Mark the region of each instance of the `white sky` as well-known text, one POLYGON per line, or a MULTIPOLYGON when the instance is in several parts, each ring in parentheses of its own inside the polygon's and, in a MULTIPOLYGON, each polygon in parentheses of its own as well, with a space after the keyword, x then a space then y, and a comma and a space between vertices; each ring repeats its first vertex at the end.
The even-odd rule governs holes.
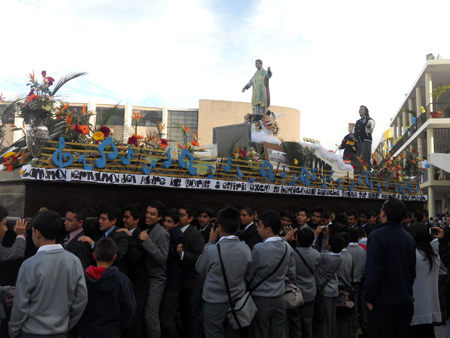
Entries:
POLYGON ((255 71, 253 59, 262 58, 265 68, 271 67, 273 74, 270 84, 272 104, 299 109, 301 113, 301 137, 317 138, 327 148, 333 150, 347 132, 347 124, 359 118, 358 109, 361 104, 366 105, 377 124, 374 135, 374 147, 389 124, 389 119, 397 110, 425 64, 425 56, 429 53, 439 54, 444 58, 450 58, 450 46, 446 24, 450 7, 448 0, 412 1, 325 0, 321 1, 281 0, 242 1, 238 0, 123 0, 2 0, 0 27, 2 50, 0 54, 0 90, 9 100, 27 92, 27 74, 33 70, 37 73, 43 70, 56 79, 69 73, 86 71, 90 74, 66 85, 62 91, 70 101, 94 101, 98 103, 131 103, 135 105, 179 107, 189 108, 197 107, 199 98, 250 102, 252 91, 240 92, 255 71))

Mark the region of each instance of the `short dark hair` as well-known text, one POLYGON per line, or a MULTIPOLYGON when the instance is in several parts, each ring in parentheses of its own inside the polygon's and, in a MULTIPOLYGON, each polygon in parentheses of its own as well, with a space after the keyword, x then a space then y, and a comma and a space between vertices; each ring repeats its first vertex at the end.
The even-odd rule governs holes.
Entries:
POLYGON ((213 208, 206 204, 202 205, 198 208, 197 216, 198 215, 204 213, 208 215, 210 218, 214 217, 215 212, 213 208))
POLYGON ((187 205, 183 205, 180 209, 184 209, 185 210, 187 215, 189 216, 187 217, 195 217, 196 211, 193 205, 189 204, 185 204, 187 205))
POLYGON ((346 241, 342 235, 341 233, 338 233, 330 235, 328 242, 331 247, 331 251, 335 253, 338 253, 342 251, 342 249, 344 249, 346 245, 346 241))
POLYGON ((347 216, 355 216, 355 219, 359 216, 358 211, 354 209, 350 209, 349 211, 348 209, 347 216))
POLYGON ((297 231, 297 237, 298 243, 300 247, 307 247, 311 246, 314 240, 315 234, 314 236, 314 231, 308 227, 303 227, 297 231))
POLYGON ((113 260, 114 256, 117 252, 117 247, 116 243, 112 239, 108 237, 104 237, 97 242, 95 244, 94 253, 95 251, 96 260, 100 262, 110 262, 113 260))
POLYGON ((310 219, 311 213, 311 212, 309 208, 305 206, 302 206, 298 208, 296 212, 297 213, 299 213, 301 211, 305 212, 305 213, 308 219, 309 217, 310 219))
POLYGON ((32 227, 40 232, 45 239, 50 240, 55 240, 59 235, 61 231, 61 225, 62 223, 60 215, 53 211, 47 210, 39 212, 33 219, 32 222, 32 227))
POLYGON ((245 206, 240 207, 240 210, 245 210, 249 215, 250 216, 255 215, 255 211, 253 207, 247 205, 243 205, 245 206))
POLYGON ((388 196, 390 197, 383 203, 382 210, 384 210, 386 214, 387 220, 398 223, 400 223, 406 215, 407 211, 406 207, 403 202, 396 198, 392 196, 388 196))
POLYGON ((317 205, 312 209, 312 213, 315 212, 320 213, 321 217, 323 214, 324 209, 321 205, 317 205))
POLYGON ((163 214, 164 208, 164 204, 158 200, 151 200, 151 201, 146 203, 146 210, 148 207, 157 209, 158 213, 158 216, 162 216, 163 214))
POLYGON ((108 219, 111 221, 115 219, 116 219, 118 223, 121 219, 122 212, 120 208, 117 206, 106 206, 101 209, 100 214, 104 214, 107 215, 108 219))
POLYGON ((143 217, 143 210, 141 206, 137 204, 129 204, 125 206, 123 212, 129 211, 134 220, 141 220, 143 217))
POLYGON ((265 228, 266 228, 270 227, 272 230, 274 234, 279 234, 281 227, 281 223, 280 214, 274 210, 270 209, 266 209, 259 217, 259 221, 263 223, 265 228))
POLYGON ((350 229, 355 229, 357 230, 357 234, 358 238, 362 238, 367 236, 366 231, 365 232, 364 228, 360 227, 355 227, 357 228, 352 228, 350 229))
POLYGON ((180 216, 179 211, 178 209, 174 208, 170 208, 166 210, 165 210, 163 214, 163 217, 171 217, 175 224, 179 223, 180 216))
POLYGON ((322 217, 326 218, 330 218, 331 217, 331 213, 328 209, 324 209, 322 213, 322 217))
POLYGON ((223 209, 222 209, 218 212, 217 216, 218 222, 222 227, 224 232, 231 235, 231 234, 235 234, 239 228, 240 224, 240 211, 237 209, 232 207, 228 207, 223 209))
POLYGON ((349 227, 345 229, 350 238, 350 242, 357 243, 358 241, 358 232, 359 234, 358 228, 360 227, 349 227))
POLYGON ((423 218, 423 214, 421 210, 416 210, 412 213, 414 213, 414 217, 416 218, 417 222, 422 222, 423 218))
MULTIPOLYGON (((261 59, 257 59, 256 58, 255 63, 257 62, 261 63, 262 66, 263 63, 261 59)), ((241 210, 242 210, 242 209, 241 208, 241 210)))
POLYGON ((8 212, 6 208, 2 206, 0 206, 0 221, 1 221, 8 216, 8 212))
POLYGON ((280 218, 283 217, 289 218, 293 222, 295 221, 295 217, 294 213, 290 210, 289 209, 285 209, 280 212, 280 218))
POLYGON ((345 224, 346 222, 346 216, 347 216, 345 212, 338 212, 335 216, 335 221, 336 223, 345 224))
POLYGON ((72 206, 66 211, 75 214, 75 219, 76 217, 77 221, 81 221, 85 222, 87 218, 87 209, 81 206, 72 206))

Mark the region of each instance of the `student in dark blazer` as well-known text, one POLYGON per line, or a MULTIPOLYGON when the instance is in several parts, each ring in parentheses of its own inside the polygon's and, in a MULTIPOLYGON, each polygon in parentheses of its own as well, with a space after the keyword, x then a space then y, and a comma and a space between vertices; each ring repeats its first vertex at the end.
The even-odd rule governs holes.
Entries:
POLYGON ((263 241, 259 234, 256 226, 254 222, 255 212, 253 208, 249 206, 245 206, 240 208, 241 218, 240 216, 241 225, 241 230, 238 235, 243 242, 248 245, 251 250, 253 249, 254 245, 263 241))
MULTIPOLYGON (((116 258, 113 265, 119 268, 119 271, 127 275, 128 271, 126 260, 124 258, 127 253, 128 249, 128 237, 125 233, 117 232, 118 228, 118 224, 121 217, 121 209, 115 206, 107 206, 102 209, 100 213, 99 220, 99 228, 103 233, 103 237, 108 237, 114 240, 117 246, 117 251, 116 258)), ((91 247, 92 252, 93 251, 95 242, 90 237, 86 236, 82 236, 78 239, 81 241, 88 242, 91 247)))
POLYGON ((131 324, 128 328, 122 335, 125 338, 140 338, 144 337, 144 309, 145 303, 148 293, 148 281, 145 269, 145 254, 142 243, 139 239, 139 235, 142 231, 139 225, 141 220, 143 219, 143 209, 138 205, 133 204, 125 207, 124 210, 123 221, 124 227, 117 230, 118 233, 125 233, 128 237, 128 251, 125 258, 128 269, 128 276, 131 282, 136 302, 136 310, 131 324))
POLYGON ((64 239, 61 243, 64 249, 72 253, 80 259, 83 269, 87 268, 95 263, 93 259, 92 251, 88 243, 79 240, 80 237, 85 235, 83 228, 87 217, 87 213, 85 209, 79 206, 75 206, 67 210, 65 217, 64 226, 67 233, 64 239))
POLYGON ((192 206, 186 205, 179 209, 180 219, 180 228, 183 234, 182 239, 182 244, 179 244, 177 249, 180 259, 182 270, 183 288, 180 295, 180 311, 183 327, 187 329, 187 338, 201 338, 203 333, 202 293, 203 285, 203 280, 200 275, 195 269, 195 265, 201 253, 203 252, 204 242, 203 238, 199 231, 190 225, 194 218, 195 212, 192 206))
POLYGON ((205 204, 199 207, 197 213, 197 221, 199 226, 198 229, 200 232, 204 240, 204 243, 207 243, 209 240, 209 234, 214 225, 213 220, 214 215, 215 213, 214 209, 210 207, 211 206, 205 204))

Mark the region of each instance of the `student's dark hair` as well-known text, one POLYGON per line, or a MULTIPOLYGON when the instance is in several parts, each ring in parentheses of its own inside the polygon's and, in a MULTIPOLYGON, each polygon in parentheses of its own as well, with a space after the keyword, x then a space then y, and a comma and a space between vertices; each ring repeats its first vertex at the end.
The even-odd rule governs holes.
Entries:
POLYGON ((202 204, 198 209, 197 215, 202 214, 200 213, 204 213, 207 214, 210 218, 214 217, 215 212, 213 208, 206 204, 202 204))
POLYGON ((344 238, 345 242, 345 246, 346 248, 349 244, 351 240, 350 241, 350 237, 348 233, 344 231, 345 232, 341 232, 341 236, 344 238))
MULTIPOLYGON (((261 63, 262 66, 263 63, 261 59, 257 59, 256 61, 255 59, 255 64, 257 62, 261 63)), ((241 210, 242 210, 242 209, 241 208, 241 210)))
POLYGON ((350 242, 357 243, 358 241, 358 228, 360 227, 348 227, 347 229, 346 227, 346 232, 349 236, 350 242))
POLYGON ((423 214, 421 210, 416 210, 412 213, 414 213, 414 216, 418 222, 422 222, 423 218, 423 214))
POLYGON ((8 216, 8 212, 6 208, 2 206, 0 206, 0 221, 1 221, 8 216))
POLYGON ((350 209, 349 211, 348 209, 347 216, 355 216, 355 219, 359 216, 358 211, 354 209, 350 209))
POLYGON ((184 209, 185 210, 188 217, 195 217, 196 213, 195 207, 194 206, 190 204, 185 204, 187 205, 183 205, 180 209, 184 209))
POLYGON ((330 235, 328 242, 331 247, 331 251, 335 253, 339 253, 344 249, 346 245, 346 241, 342 235, 342 233, 338 233, 330 235))
POLYGON ((125 206, 123 212, 129 211, 134 220, 142 220, 144 216, 143 210, 141 206, 138 204, 129 204, 125 206))
POLYGON ((285 209, 280 212, 280 218, 283 217, 289 218, 293 222, 295 221, 295 217, 294 213, 290 210, 289 209, 285 209))
POLYGON ((427 209, 423 209, 422 212, 423 216, 427 218, 427 221, 429 217, 429 213, 427 209))
POLYGON ((392 196, 389 196, 389 197, 384 203, 382 208, 386 213, 387 220, 393 222, 400 223, 403 219, 406 214, 407 209, 403 202, 392 196))
POLYGON ((87 218, 87 209, 81 206, 72 206, 66 211, 75 214, 77 221, 81 221, 85 222, 87 218))
POLYGON ((121 219, 122 213, 121 209, 117 206, 106 206, 101 209, 100 214, 104 214, 107 215, 108 219, 111 221, 115 219, 116 219, 118 223, 121 219))
POLYGON ((110 262, 113 260, 114 256, 117 252, 117 247, 116 243, 112 239, 108 237, 104 237, 97 242, 95 244, 94 253, 95 251, 96 260, 102 262, 110 262))
POLYGON ((331 214, 330 210, 326 209, 324 209, 322 213, 322 217, 326 218, 330 218, 331 216, 331 214))
POLYGON ((222 227, 224 232, 227 234, 231 235, 236 233, 239 228, 240 224, 240 211, 237 209, 232 207, 228 207, 223 209, 222 209, 218 212, 217 216, 218 222, 222 227))
POLYGON ((272 230, 274 234, 279 234, 281 227, 281 223, 280 214, 274 210, 270 209, 266 209, 259 217, 259 221, 263 223, 265 228, 266 228, 270 227, 272 230))
POLYGON ((320 214, 322 217, 324 209, 321 205, 317 205, 312 209, 312 213, 315 212, 321 213, 320 214))
POLYGON ((165 207, 163 203, 158 200, 152 200, 148 202, 147 201, 145 208, 146 210, 148 207, 157 209, 158 213, 158 216, 162 216, 163 215, 164 207, 165 207))
POLYGON ((36 214, 32 221, 32 227, 40 232, 45 239, 50 240, 55 240, 59 235, 61 231, 61 219, 60 215, 53 211, 46 210, 40 212, 36 214))
POLYGON ((297 237, 298 243, 300 247, 310 247, 312 244, 314 240, 314 231, 308 227, 304 227, 300 229, 299 229, 297 233, 297 237))
POLYGON ((311 213, 311 212, 309 208, 305 206, 302 206, 298 208, 296 212, 297 213, 299 213, 301 211, 305 212, 305 213, 308 219, 309 217, 310 219, 311 213))
POLYGON ((246 205, 240 207, 240 210, 245 210, 249 215, 250 216, 255 215, 255 209, 253 207, 246 205))
POLYGON ((417 222, 410 227, 409 232, 413 238, 416 244, 416 248, 425 255, 424 260, 428 260, 429 266, 429 272, 433 271, 434 259, 438 256, 431 245, 432 238, 429 232, 429 227, 423 223, 417 222))
POLYGON ((357 239, 360 238, 366 237, 367 235, 365 230, 363 229, 365 228, 359 227, 355 227, 357 228, 352 227, 352 228, 349 229, 356 229, 357 231, 357 239))
POLYGON ((346 216, 347 216, 345 212, 338 212, 335 216, 335 221, 336 223, 345 224, 346 222, 346 216))
POLYGON ((180 216, 179 211, 178 209, 174 208, 170 208, 166 210, 165 210, 163 214, 163 217, 171 217, 175 224, 179 223, 180 216))

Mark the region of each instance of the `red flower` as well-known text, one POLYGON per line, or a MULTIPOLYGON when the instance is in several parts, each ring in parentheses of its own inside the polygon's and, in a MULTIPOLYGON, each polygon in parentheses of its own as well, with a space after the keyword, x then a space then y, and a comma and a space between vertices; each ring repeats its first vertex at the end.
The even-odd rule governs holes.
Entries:
POLYGON ((379 175, 381 179, 383 176, 382 174, 379 175))
POLYGON ((361 162, 365 165, 366 165, 368 164, 364 161, 361 162))
POLYGON ((43 78, 47 77, 46 76, 46 72, 44 69, 41 73, 43 78))
POLYGON ((168 145, 168 141, 165 139, 160 139, 161 144, 167 146, 168 145))
POLYGON ((48 86, 52 86, 55 80, 53 80, 55 79, 51 77, 47 77, 46 79, 48 83, 48 86))
POLYGON ((240 150, 240 154, 242 158, 244 158, 248 155, 247 154, 245 151, 241 150, 240 150))
POLYGON ((374 165, 378 163, 377 162, 376 160, 373 160, 373 163, 374 165))
POLYGON ((357 170, 357 169, 356 165, 353 165, 353 169, 356 170, 357 170))
POLYGON ((127 144, 129 144, 136 145, 136 144, 138 140, 134 134, 133 136, 129 137, 128 140, 127 144))
POLYGON ((415 152, 415 149, 411 149, 412 152, 415 152))
POLYGON ((102 126, 99 131, 103 133, 106 139, 110 134, 110 128, 109 128, 106 126, 102 126))
POLYGON ((350 159, 352 155, 350 154, 349 154, 346 156, 350 159))

